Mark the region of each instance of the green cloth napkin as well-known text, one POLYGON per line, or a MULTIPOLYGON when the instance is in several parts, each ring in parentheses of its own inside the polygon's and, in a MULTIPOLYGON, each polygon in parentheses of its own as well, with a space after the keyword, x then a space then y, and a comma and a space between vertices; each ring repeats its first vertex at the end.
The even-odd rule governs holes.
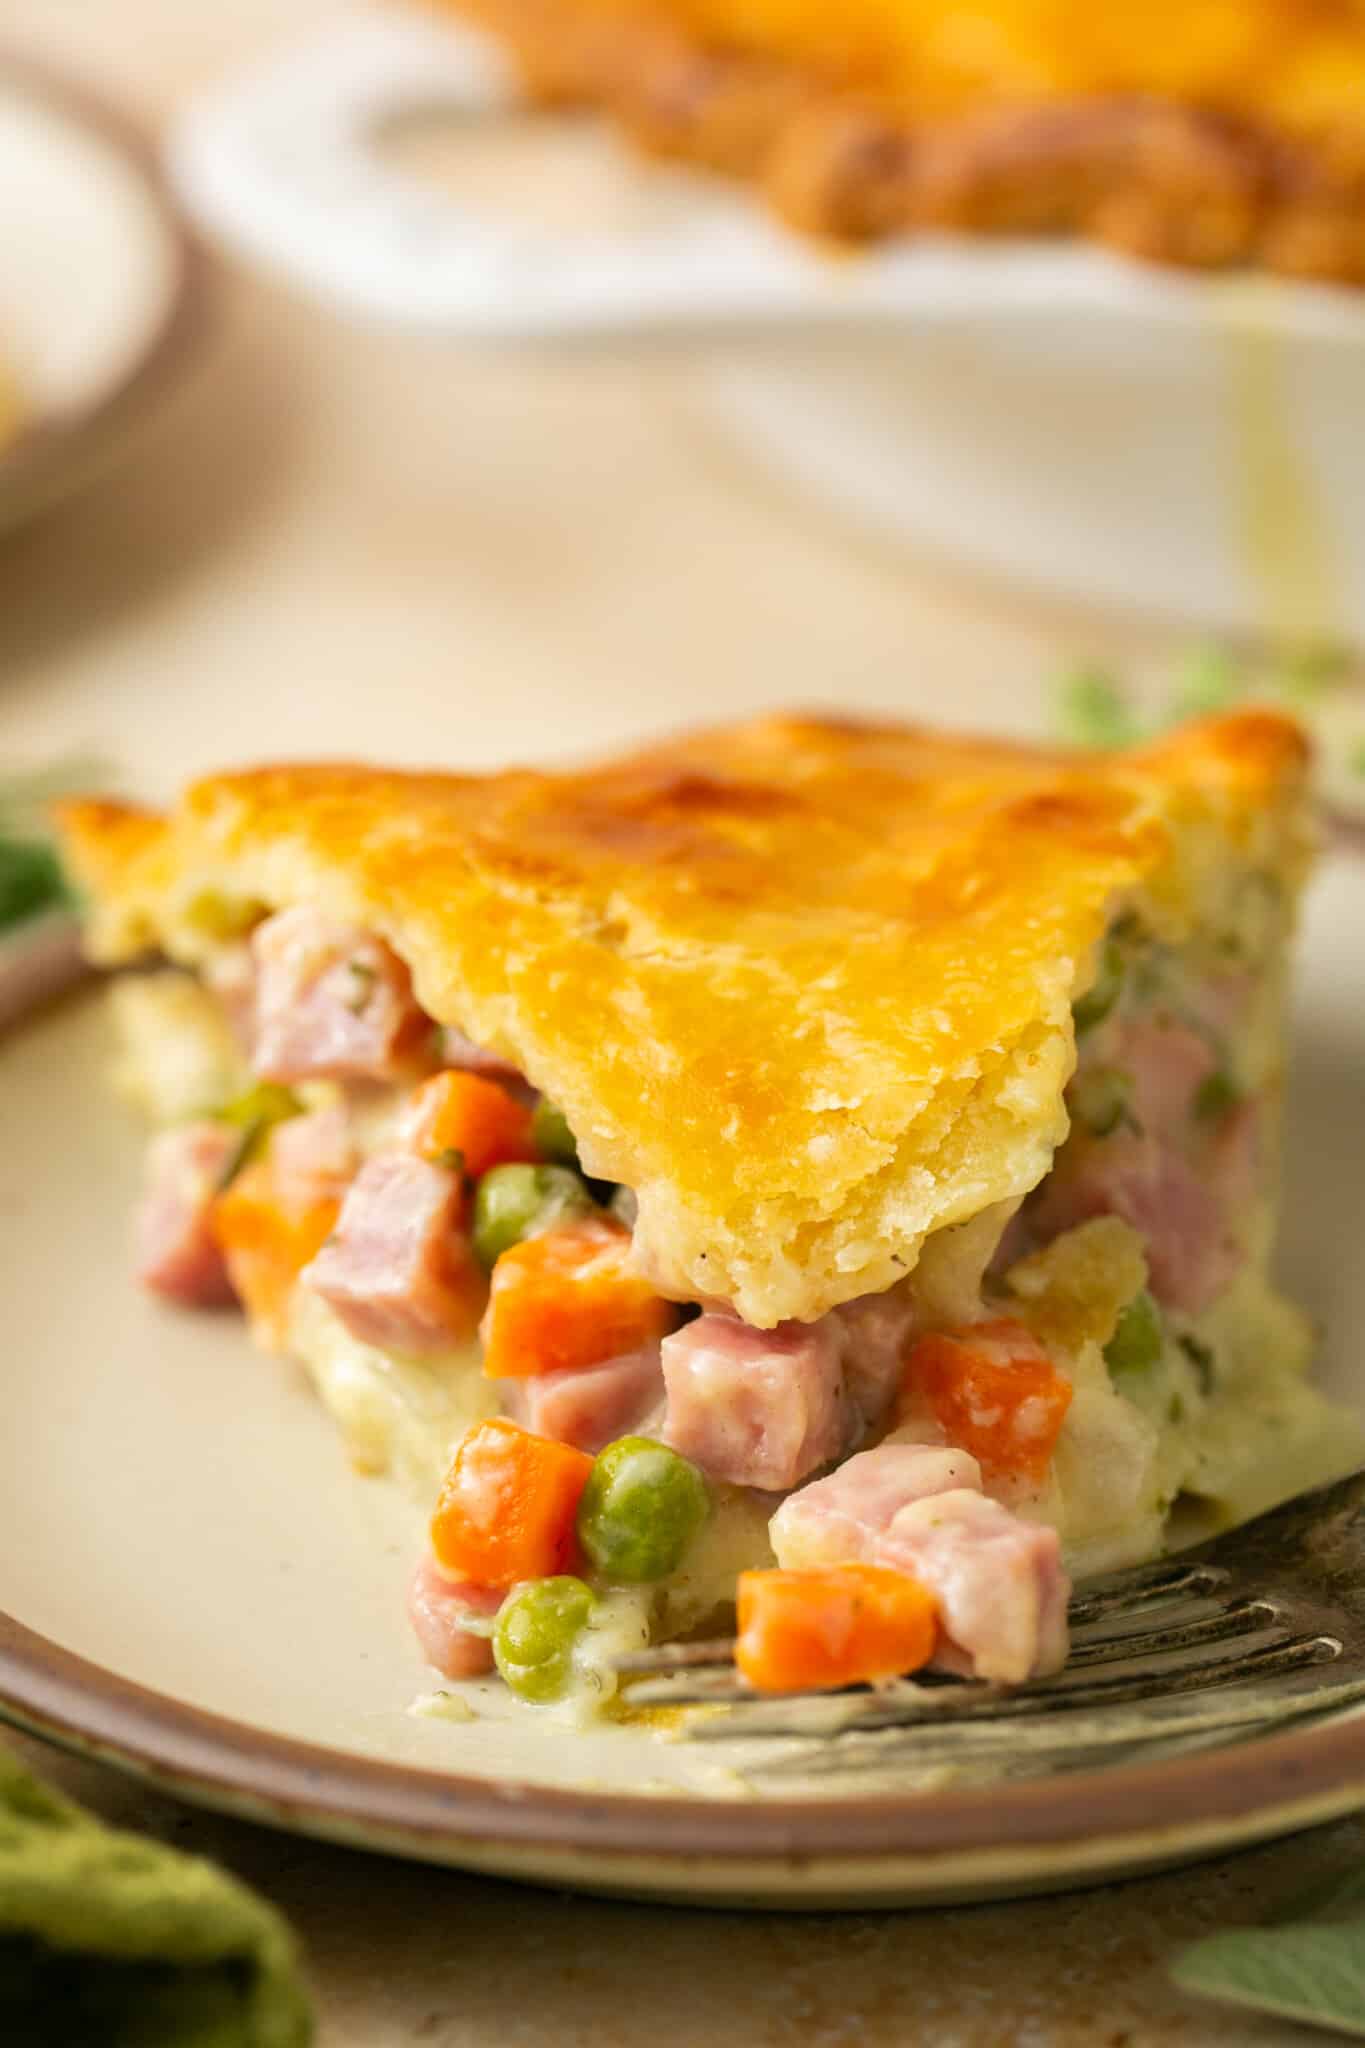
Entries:
POLYGON ((129 1833, 113 1831, 30 1776, 11 1754, 0 1748, 0 2042, 31 2048, 306 2048, 313 2030, 292 1935, 278 1915, 244 1886, 208 1862, 129 1833))

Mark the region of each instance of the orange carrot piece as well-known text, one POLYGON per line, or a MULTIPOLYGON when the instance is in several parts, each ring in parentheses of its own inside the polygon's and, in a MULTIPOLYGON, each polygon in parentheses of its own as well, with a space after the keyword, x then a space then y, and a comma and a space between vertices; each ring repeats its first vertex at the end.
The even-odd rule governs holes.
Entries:
POLYGON ((216 1199, 210 1213, 210 1228, 224 1254, 231 1279, 261 1340, 275 1349, 284 1344, 288 1302, 296 1279, 335 1228, 341 1202, 332 1197, 288 1195, 280 1190, 267 1159, 246 1166, 216 1199))
POLYGON ((402 1130, 405 1140, 422 1158, 445 1166, 459 1156, 464 1172, 475 1179, 498 1164, 537 1161, 540 1155, 532 1134, 532 1112, 498 1083, 472 1072, 452 1069, 434 1075, 414 1090, 404 1110, 402 1130))
POLYGON ((656 1294, 646 1280, 629 1268, 630 1234, 616 1223, 594 1220, 526 1239, 501 1255, 493 1270, 488 1308, 482 1326, 485 1373, 491 1377, 528 1377, 551 1371, 592 1365, 633 1351, 670 1331, 676 1319, 676 1308, 656 1294))
POLYGON ((445 1480, 430 1527, 432 1552, 443 1570, 483 1586, 508 1587, 529 1579, 575 1571, 580 1560, 575 1526, 579 1501, 594 1462, 587 1453, 525 1431, 503 1418, 478 1423, 461 1440, 445 1480))
POLYGON ((908 1355, 906 1389, 923 1396, 951 1443, 975 1456, 987 1478, 1021 1478, 1038 1485, 1044 1481, 1074 1390, 1024 1324, 1001 1318, 951 1332, 932 1332, 919 1339, 908 1355))
POLYGON ((751 1685, 767 1693, 827 1689, 903 1675, 926 1664, 934 1653, 938 1638, 938 1613, 932 1594, 907 1574, 877 1566, 850 1564, 826 1569, 745 1571, 738 1577, 736 1666, 751 1685))

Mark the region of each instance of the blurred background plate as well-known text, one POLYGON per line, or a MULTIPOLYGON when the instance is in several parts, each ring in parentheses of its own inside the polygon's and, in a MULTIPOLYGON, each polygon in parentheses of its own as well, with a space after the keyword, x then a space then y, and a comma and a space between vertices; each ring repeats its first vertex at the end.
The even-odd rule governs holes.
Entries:
POLYGON ((1148 268, 1081 244, 926 237, 838 258, 790 236, 746 194, 714 180, 635 162, 597 123, 520 115, 512 70, 486 39, 421 10, 355 9, 254 70, 215 86, 186 111, 171 141, 172 170, 192 212, 240 251, 351 313, 467 340, 677 337, 695 354, 707 409, 771 468, 827 498, 865 527, 1049 594, 1204 628, 1290 640, 1365 641, 1365 293, 1265 278, 1198 276, 1148 268), (445 123, 447 151, 407 146, 445 123))
POLYGON ((199 297, 199 266, 155 165, 114 114, 29 64, 0 52, 0 528, 14 524, 72 489, 117 454, 141 417, 171 378, 191 332, 199 297))

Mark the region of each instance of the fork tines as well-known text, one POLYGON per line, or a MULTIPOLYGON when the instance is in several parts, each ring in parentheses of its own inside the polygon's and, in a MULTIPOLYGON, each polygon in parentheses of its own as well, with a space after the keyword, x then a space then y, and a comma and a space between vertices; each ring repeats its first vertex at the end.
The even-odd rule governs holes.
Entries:
POLYGON ((735 1670, 733 1639, 671 1645, 620 1659, 632 1704, 712 1709, 688 1717, 680 1731, 690 1740, 717 1741, 740 1735, 827 1737, 900 1730, 924 1757, 965 1744, 974 1755, 1006 1745, 1039 1755, 1053 1744, 1088 1753, 1147 1743, 1192 1743, 1365 1701, 1365 1474, 1296 1500, 1191 1553, 1119 1573, 1085 1588, 1071 1603, 1072 1652, 1066 1668, 1054 1677, 1010 1686, 929 1675, 833 1694, 760 1695, 735 1670))

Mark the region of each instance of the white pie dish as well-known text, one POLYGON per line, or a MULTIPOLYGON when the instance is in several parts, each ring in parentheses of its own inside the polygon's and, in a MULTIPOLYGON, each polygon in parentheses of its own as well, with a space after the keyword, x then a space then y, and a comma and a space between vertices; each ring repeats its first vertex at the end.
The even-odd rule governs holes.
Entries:
POLYGON ((538 162, 535 123, 515 124, 527 161, 515 187, 527 210, 490 205, 476 161, 431 183, 389 160, 382 138, 407 121, 443 115, 475 140, 481 127, 507 146, 518 101, 509 69, 488 41, 427 11, 361 8, 189 108, 171 139, 170 162, 179 190, 206 228, 350 313, 484 343, 674 336, 695 355, 705 407, 784 478, 830 499, 862 526, 1043 592, 1211 628, 1295 638, 1365 640, 1365 471, 1356 394, 1365 353, 1365 293, 1272 280, 1190 276, 1138 266, 1081 245, 930 238, 837 260, 787 235, 743 192, 632 161, 591 123, 582 132, 589 210, 565 221, 560 186, 576 182, 560 136, 538 162))

